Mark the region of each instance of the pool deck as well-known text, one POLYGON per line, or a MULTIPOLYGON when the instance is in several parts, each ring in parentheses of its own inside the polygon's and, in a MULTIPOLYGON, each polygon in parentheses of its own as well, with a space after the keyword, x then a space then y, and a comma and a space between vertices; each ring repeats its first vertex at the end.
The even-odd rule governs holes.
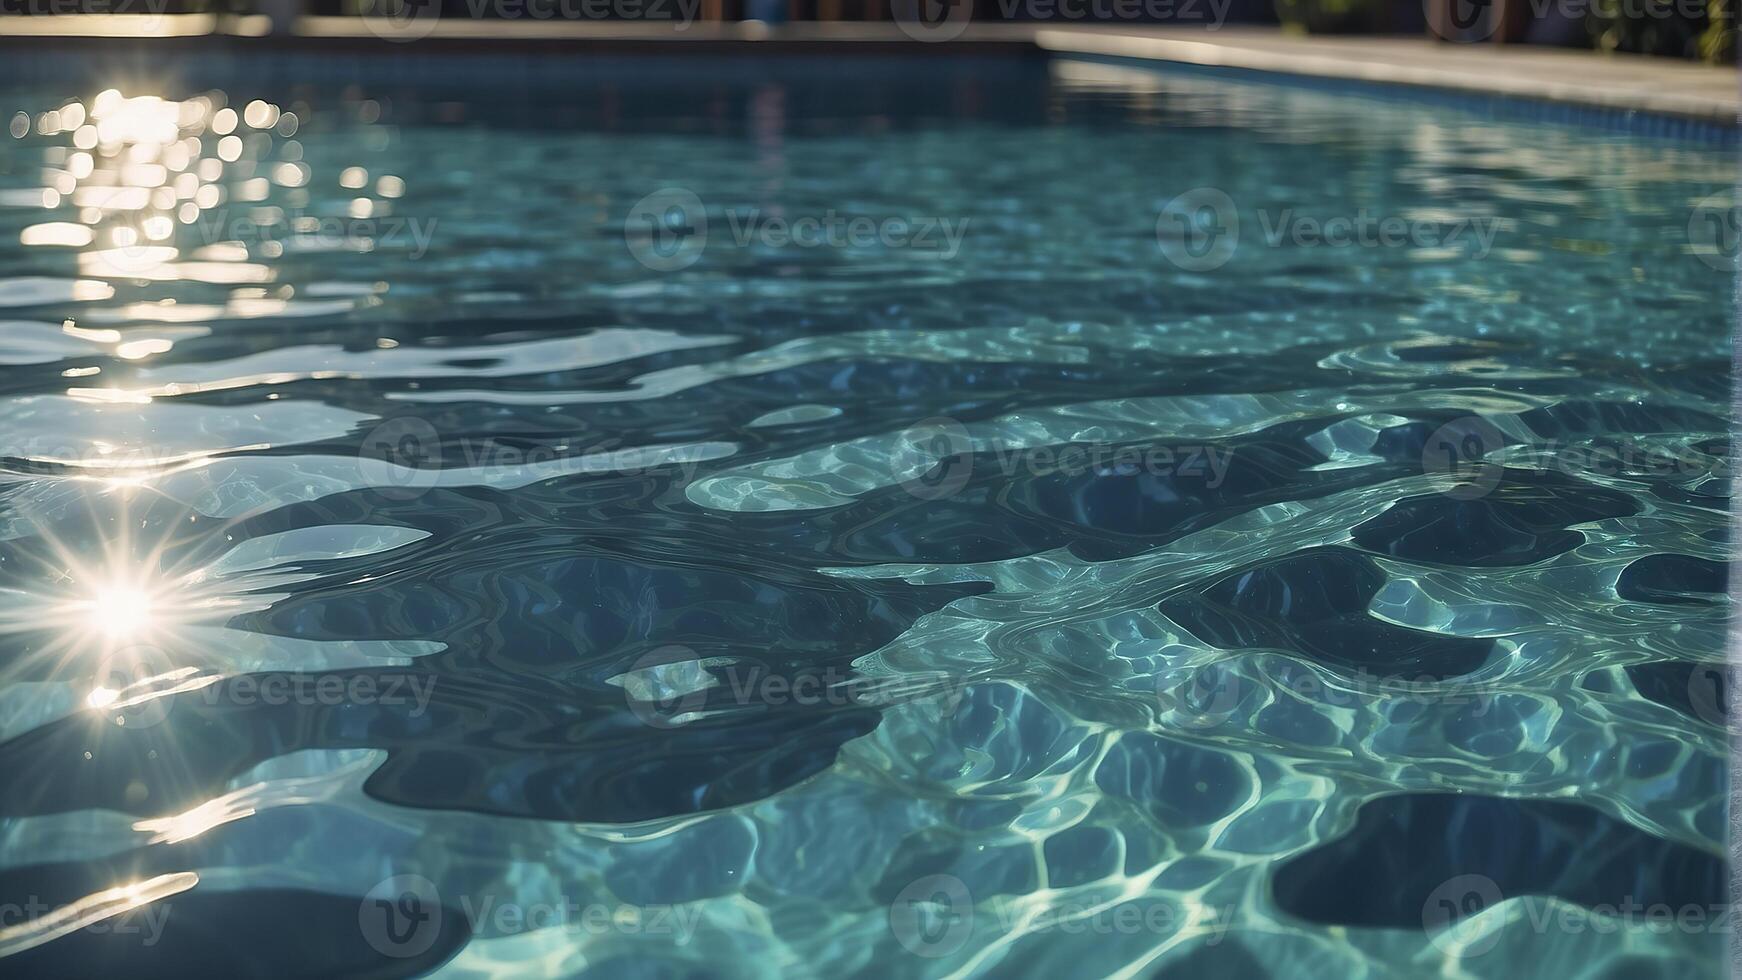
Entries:
POLYGON ((972 23, 957 39, 939 43, 917 42, 891 22, 795 23, 770 27, 757 22, 699 22, 678 26, 628 22, 447 19, 420 25, 415 37, 385 37, 379 28, 356 17, 300 17, 287 32, 273 34, 271 20, 258 16, 219 20, 209 15, 83 15, 76 17, 0 17, 0 48, 61 42, 111 44, 117 39, 197 50, 203 44, 324 46, 381 53, 542 52, 557 53, 643 52, 778 53, 1037 54, 1121 59, 1406 86, 1686 119, 1735 128, 1742 117, 1742 91, 1736 70, 1672 59, 1515 45, 1446 43, 1427 37, 1370 36, 1300 37, 1271 28, 1231 27, 1211 30, 1137 26, 972 23))
POLYGON ((1338 37, 1296 37, 1269 30, 1227 28, 1214 32, 1167 30, 1106 32, 1077 29, 1041 29, 1034 34, 1037 46, 1058 54, 1099 55, 1377 83, 1396 84, 1686 118, 1735 126, 1742 111, 1742 91, 1737 70, 1671 59, 1516 45, 1448 43, 1425 37, 1352 36, 1338 37))

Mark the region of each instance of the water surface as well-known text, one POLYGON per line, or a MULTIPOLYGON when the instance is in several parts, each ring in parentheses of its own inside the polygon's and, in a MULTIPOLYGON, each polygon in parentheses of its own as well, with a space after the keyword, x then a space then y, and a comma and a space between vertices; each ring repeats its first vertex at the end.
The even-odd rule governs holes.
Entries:
POLYGON ((0 143, 0 844, 1 950, 22 973, 715 976, 1719 976, 1725 944, 1724 636, 1733 162, 1726 146, 1483 116, 1458 108, 1069 63, 642 64, 539 74, 433 63, 344 85, 337 66, 265 63, 246 73, 180 66, 117 88, 46 78, 4 90, 14 137, 0 143))

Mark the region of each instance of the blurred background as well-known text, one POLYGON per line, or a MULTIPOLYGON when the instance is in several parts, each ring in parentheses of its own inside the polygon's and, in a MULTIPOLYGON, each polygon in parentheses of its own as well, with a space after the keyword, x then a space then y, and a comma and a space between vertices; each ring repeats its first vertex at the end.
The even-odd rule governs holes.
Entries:
MULTIPOLYGON (((201 15, 212 25, 203 30, 190 21, 168 29, 174 33, 344 33, 342 25, 314 31, 295 31, 295 22, 344 18, 390 20, 397 24, 430 17, 465 32, 455 21, 479 24, 487 31, 512 21, 523 32, 596 29, 614 33, 637 27, 653 31, 686 31, 694 24, 730 25, 736 23, 841 25, 843 29, 962 20, 984 29, 995 25, 1199 30, 1267 28, 1296 35, 1432 35, 1448 42, 1545 46, 1616 51, 1720 63, 1734 62, 1736 0, 0 0, 0 33, 42 33, 41 26, 6 22, 12 17, 75 16, 152 18, 150 25, 92 27, 96 33, 152 34, 164 32, 162 24, 201 15)), ((80 30, 76 25, 57 26, 54 32, 80 30)))

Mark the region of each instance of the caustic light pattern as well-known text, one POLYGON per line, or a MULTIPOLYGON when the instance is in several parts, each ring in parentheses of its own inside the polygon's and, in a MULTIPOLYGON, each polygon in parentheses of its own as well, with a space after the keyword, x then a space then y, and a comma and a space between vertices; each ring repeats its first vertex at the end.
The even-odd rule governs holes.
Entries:
POLYGON ((263 92, 219 78, 149 91, 8 89, 12 135, 0 145, 0 827, 0 959, 16 975, 722 976, 1718 977, 1727 943, 1725 717, 1730 154, 1708 145, 1487 119, 1461 110, 1063 64, 855 70, 853 85, 754 73, 577 75, 554 104, 535 104, 458 70, 423 87, 301 84, 263 92))

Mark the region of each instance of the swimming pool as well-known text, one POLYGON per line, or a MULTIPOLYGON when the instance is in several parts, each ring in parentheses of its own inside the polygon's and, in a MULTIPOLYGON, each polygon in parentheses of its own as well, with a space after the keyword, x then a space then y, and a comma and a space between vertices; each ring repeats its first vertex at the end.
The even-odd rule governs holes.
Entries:
POLYGON ((318 59, 185 63, 75 85, 46 75, 6 90, 12 137, 0 143, 0 817, 0 953, 22 974, 790 976, 1719 976, 1727 943, 1724 653, 1733 146, 1350 91, 1313 91, 1085 61, 768 61, 412 62, 360 77, 318 59))

